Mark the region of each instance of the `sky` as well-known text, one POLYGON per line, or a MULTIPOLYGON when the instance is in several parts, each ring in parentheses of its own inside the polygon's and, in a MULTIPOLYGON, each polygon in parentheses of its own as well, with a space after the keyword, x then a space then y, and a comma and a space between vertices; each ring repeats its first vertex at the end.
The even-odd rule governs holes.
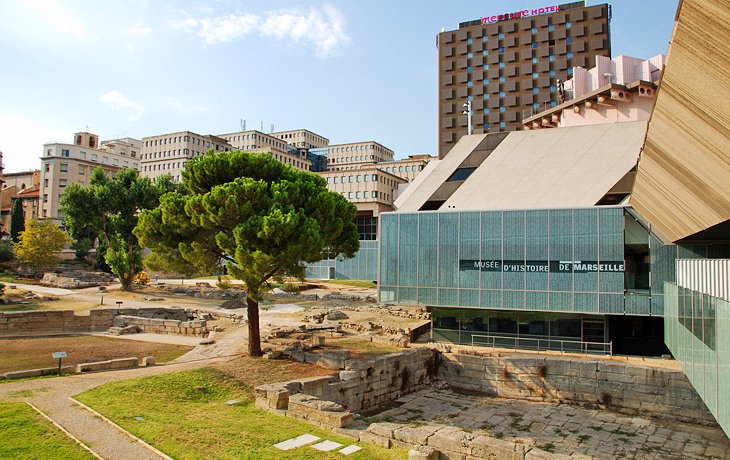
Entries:
MULTIPOLYGON (((202 134, 221 134, 240 130, 243 119, 247 128, 270 132, 304 128, 327 137, 333 143, 374 140, 396 151, 396 159, 415 154, 436 154, 437 130, 437 64, 436 35, 441 29, 454 30, 462 22, 485 16, 558 4, 535 0, 331 0, 327 1, 249 0, 182 1, 142 0, 67 1, 53 0, 0 0, 0 144, 6 173, 39 168, 44 142, 72 143, 74 133, 88 130, 105 140, 128 136, 135 138, 187 130, 202 134)), ((612 4, 612 54, 648 58, 667 51, 678 0, 613 0, 612 4)), ((604 2, 588 0, 588 6, 604 2)))

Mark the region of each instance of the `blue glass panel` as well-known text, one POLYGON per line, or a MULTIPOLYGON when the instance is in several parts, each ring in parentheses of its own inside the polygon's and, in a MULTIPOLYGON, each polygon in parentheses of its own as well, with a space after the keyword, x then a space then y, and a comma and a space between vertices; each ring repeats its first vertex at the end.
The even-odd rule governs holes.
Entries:
MULTIPOLYGON (((548 211, 526 211, 526 260, 531 261, 549 261, 549 241, 548 237, 549 231, 549 215, 548 211)), ((526 272, 526 289, 534 291, 540 290, 546 292, 549 288, 549 275, 547 271, 542 272, 536 271, 526 272)), ((547 306, 547 298, 544 299, 545 310, 547 306)))
MULTIPOLYGON (((440 242, 438 254, 438 286, 454 288, 458 286, 458 225, 459 221, 458 217, 458 213, 439 213, 439 242, 440 242)), ((453 301, 456 302, 455 295, 453 301)))
MULTIPOLYGON (((572 220, 572 210, 549 210, 550 220, 550 259, 554 261, 573 261, 572 220)), ((550 290, 567 292, 572 291, 573 286, 572 273, 550 273, 550 290)), ((551 295, 551 310, 560 309, 553 306, 553 298, 551 295)), ((571 301, 571 307, 569 311, 572 310, 572 298, 571 301)), ((561 301, 561 306, 565 303, 561 301)))
POLYGON ((592 294, 576 293, 574 296, 574 311, 578 312, 593 313, 598 311, 598 294, 592 294))
POLYGON ((408 304, 414 304, 419 303, 416 294, 416 288, 408 288, 400 287, 398 291, 398 297, 399 301, 408 304))
MULTIPOLYGON (((525 258, 525 211, 504 211, 504 269, 513 264, 509 264, 509 262, 518 262, 524 264, 525 258)), ((503 269, 504 289, 521 290, 525 289, 525 271, 512 271, 503 269)), ((505 305, 507 305, 507 298, 505 295, 505 305)))
POLYGON ((569 292, 550 292, 549 298, 550 302, 550 311, 573 311, 573 294, 569 292))
MULTIPOLYGON (((481 259, 488 261, 501 261, 503 257, 502 224, 502 211, 496 211, 494 212, 483 212, 481 215, 481 259)), ((480 271, 481 279, 481 287, 484 289, 502 289, 502 271, 480 271)), ((483 306, 486 306, 483 301, 483 306)))
POLYGON ((526 310, 548 310, 548 292, 537 292, 527 291, 526 296, 526 310))
MULTIPOLYGON (((468 212, 464 213, 459 213, 460 226, 459 247, 459 260, 475 260, 480 258, 480 214, 476 212, 468 212)), ((464 288, 479 288, 479 271, 471 270, 459 271, 459 287, 464 288)), ((461 303, 461 305, 469 306, 472 304, 467 304, 461 303)))
POLYGON ((438 214, 434 213, 422 213, 418 215, 419 222, 418 269, 418 286, 435 287, 437 280, 438 227, 438 214))
POLYGON ((619 314, 624 314, 624 294, 600 294, 599 299, 600 303, 599 312, 608 314, 610 313, 619 314))
POLYGON ((387 286, 393 286, 397 285, 398 265, 398 215, 392 214, 381 214, 380 219, 381 244, 380 283, 387 286))
MULTIPOLYGON (((594 263, 598 261, 598 209, 579 209, 574 211, 574 237, 573 241, 574 247, 574 261, 585 261, 594 263)), ((592 272, 584 273, 578 272, 574 273, 574 288, 576 292, 598 292, 598 271, 592 272)))
POLYGON ((418 303, 425 305, 437 305, 437 288, 418 288, 418 303))
POLYGON ((525 291, 516 291, 504 290, 503 293, 503 308, 508 309, 525 309, 525 291))
POLYGON ((502 308, 502 300, 501 302, 502 294, 502 290, 481 290, 481 307, 486 308, 494 309, 498 309, 502 308))
MULTIPOLYGON (((414 268, 417 266, 419 245, 418 244, 418 215, 412 214, 404 214, 400 216, 399 243, 399 250, 398 254, 399 272, 398 285, 403 286, 415 286, 417 273, 414 268)), ((411 298, 415 298, 414 294, 411 298)))
POLYGON ((459 305, 466 307, 479 307, 479 300, 480 296, 479 294, 479 290, 473 289, 459 289, 459 305))
POLYGON ((447 289, 440 288, 438 291, 438 306, 451 306, 458 305, 458 289, 447 289))

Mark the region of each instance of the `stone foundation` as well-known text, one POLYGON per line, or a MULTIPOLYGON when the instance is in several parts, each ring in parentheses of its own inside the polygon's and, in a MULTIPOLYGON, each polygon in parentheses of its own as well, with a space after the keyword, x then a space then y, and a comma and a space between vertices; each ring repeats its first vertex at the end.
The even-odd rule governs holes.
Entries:
POLYGON ((4 312, 0 313, 0 337, 18 337, 48 335, 58 335, 89 332, 91 325, 91 320, 89 316, 76 316, 73 311, 25 311, 23 312, 4 312))
POLYGON ((311 378, 258 386, 256 390, 256 405, 261 408, 278 411, 284 411, 285 415, 306 419, 330 428, 338 428, 350 425, 353 419, 351 412, 375 408, 393 401, 404 395, 425 388, 435 376, 436 351, 426 348, 417 348, 394 354, 386 355, 369 361, 348 364, 347 368, 338 375, 311 378))
POLYGON ((137 329, 135 332, 141 332, 163 334, 170 334, 192 336, 204 336, 208 334, 207 322, 203 320, 182 321, 173 319, 157 319, 134 316, 120 315, 114 317, 110 330, 118 328, 121 334, 127 328, 131 326, 137 329))
POLYGON ((684 374, 679 370, 668 369, 602 360, 557 357, 489 356, 444 353, 440 355, 438 376, 453 388, 510 398, 600 406, 615 411, 636 415, 665 417, 699 424, 715 424, 715 420, 684 374))

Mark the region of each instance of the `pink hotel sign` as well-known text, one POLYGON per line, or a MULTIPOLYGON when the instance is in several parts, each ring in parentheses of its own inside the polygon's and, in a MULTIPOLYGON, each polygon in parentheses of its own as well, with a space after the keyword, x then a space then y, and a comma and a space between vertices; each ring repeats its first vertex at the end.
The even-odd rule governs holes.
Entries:
POLYGON ((560 10, 559 5, 554 5, 541 8, 524 10, 485 17, 480 17, 482 24, 492 23, 510 19, 513 19, 538 15, 549 13, 559 12, 560 10))

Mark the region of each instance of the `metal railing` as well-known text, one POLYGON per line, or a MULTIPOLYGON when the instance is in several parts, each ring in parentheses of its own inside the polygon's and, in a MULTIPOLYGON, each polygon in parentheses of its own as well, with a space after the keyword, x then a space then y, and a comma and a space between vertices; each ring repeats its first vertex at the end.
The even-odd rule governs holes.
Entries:
POLYGON ((493 348, 505 348, 537 350, 538 353, 542 351, 559 351, 562 353, 601 354, 612 356, 612 341, 606 342, 596 342, 528 337, 506 336, 475 334, 471 334, 471 346, 490 346, 493 348), (487 339, 484 341, 475 341, 475 338, 482 338, 487 339))

